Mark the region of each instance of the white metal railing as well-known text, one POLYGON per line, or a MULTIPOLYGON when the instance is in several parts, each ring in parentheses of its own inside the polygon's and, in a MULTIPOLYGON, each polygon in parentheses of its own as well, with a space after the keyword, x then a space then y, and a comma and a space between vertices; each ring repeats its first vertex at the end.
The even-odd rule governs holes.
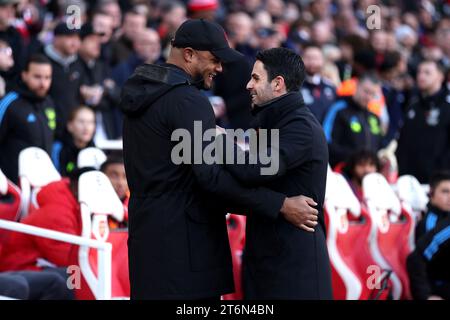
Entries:
POLYGON ((116 140, 99 140, 95 141, 96 147, 102 150, 123 150, 123 141, 120 139, 116 140))
MULTIPOLYGON (((111 243, 96 240, 47 229, 1 219, 0 220, 0 229, 4 229, 8 230, 32 235, 55 240, 74 244, 80 246, 80 250, 86 251, 89 248, 94 248, 98 250, 97 279, 94 281, 90 279, 86 279, 96 299, 107 300, 111 299, 111 257, 112 247, 111 243)), ((81 271, 83 274, 87 271, 83 268, 87 261, 84 262, 80 261, 81 271)), ((83 259, 88 259, 88 257, 84 255, 83 259)))

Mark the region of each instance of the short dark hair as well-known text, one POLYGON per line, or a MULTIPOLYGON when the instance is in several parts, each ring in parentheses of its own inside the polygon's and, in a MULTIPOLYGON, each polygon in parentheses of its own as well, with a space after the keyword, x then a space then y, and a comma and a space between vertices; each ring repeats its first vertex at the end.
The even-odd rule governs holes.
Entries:
POLYGON ((31 63, 40 64, 47 64, 51 65, 51 61, 45 55, 41 54, 32 54, 28 59, 24 68, 24 71, 28 71, 31 63))
POLYGON ((290 92, 299 90, 305 78, 305 67, 302 58, 294 52, 288 49, 279 47, 261 51, 256 54, 256 59, 262 62, 268 74, 268 80, 270 81, 278 76, 282 76, 285 82, 287 91, 290 92))
POLYGON ((380 64, 379 68, 380 72, 388 72, 394 69, 400 62, 402 58, 402 57, 399 51, 390 51, 385 54, 383 62, 380 64))
POLYGON ((110 165, 115 164, 124 164, 124 161, 122 152, 118 151, 116 151, 111 153, 107 156, 107 160, 101 165, 100 170, 100 171, 104 173, 110 165))
POLYGON ((441 61, 434 60, 430 59, 426 59, 421 61, 420 61, 419 65, 426 63, 431 63, 435 64, 436 68, 445 76, 447 73, 447 69, 441 61))
POLYGON ((162 4, 160 9, 162 14, 167 14, 174 9, 178 7, 186 8, 184 4, 182 2, 175 0, 169 0, 171 1, 167 1, 162 4))
POLYGON ((445 170, 443 171, 437 171, 433 173, 430 179, 430 194, 434 194, 433 193, 436 188, 442 181, 446 181, 446 180, 450 181, 450 171, 445 170))

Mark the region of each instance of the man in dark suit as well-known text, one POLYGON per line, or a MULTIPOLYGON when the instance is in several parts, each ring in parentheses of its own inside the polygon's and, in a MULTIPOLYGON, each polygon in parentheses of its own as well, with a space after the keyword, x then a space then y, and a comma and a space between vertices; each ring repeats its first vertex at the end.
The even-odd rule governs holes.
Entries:
POLYGON ((222 64, 239 58, 239 54, 229 48, 223 29, 216 24, 202 20, 188 20, 176 32, 167 64, 161 65, 143 64, 124 85, 120 107, 125 113, 123 136, 125 167, 131 195, 129 205, 129 264, 132 299, 219 299, 220 295, 234 291, 230 251, 225 220, 226 207, 222 203, 244 207, 250 215, 261 215, 270 220, 285 218, 296 226, 305 227, 317 225, 317 210, 309 206, 304 197, 288 198, 282 193, 262 188, 244 188, 219 164, 208 164, 201 158, 208 144, 195 138, 202 137, 206 130, 215 130, 214 114, 211 105, 199 89, 211 87, 214 76, 222 71, 222 64), (174 134, 179 128, 190 135, 189 150, 182 150, 187 161, 179 163, 175 160, 174 149, 178 144, 174 140, 174 134))
MULTIPOLYGON (((332 299, 331 278, 330 268, 325 236, 325 229, 323 211, 328 159, 327 143, 321 126, 309 109, 305 105, 299 90, 305 77, 304 65, 301 57, 286 48, 274 48, 258 53, 247 88, 250 92, 253 104, 253 113, 256 117, 259 140, 262 132, 272 135, 278 131, 279 139, 266 139, 273 141, 263 153, 280 155, 278 169, 271 174, 262 174, 264 166, 258 160, 251 165, 227 164, 226 169, 241 182, 250 187, 265 187, 289 196, 299 194, 307 195, 317 202, 319 213, 318 225, 309 232, 295 227, 280 217, 274 220, 261 215, 251 215, 247 218, 246 245, 243 262, 244 298, 249 299, 332 299)), ((250 157, 248 152, 242 156, 250 157)))

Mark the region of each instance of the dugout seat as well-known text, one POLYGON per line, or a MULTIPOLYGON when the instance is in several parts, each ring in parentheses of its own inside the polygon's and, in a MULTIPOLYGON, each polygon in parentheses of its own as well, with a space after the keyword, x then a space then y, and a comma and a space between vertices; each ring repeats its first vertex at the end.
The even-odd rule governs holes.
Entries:
MULTIPOLYGON (((369 241, 371 229, 371 220, 367 212, 361 206, 346 180, 341 174, 333 172, 329 169, 327 177, 326 192, 324 208, 327 231, 327 243, 332 271, 332 275, 333 295, 335 299, 342 300, 356 300, 383 299, 387 298, 387 293, 380 294, 379 287, 366 285, 370 276, 371 268, 376 267, 381 268, 374 260, 370 251, 369 241)), ((383 282, 383 274, 374 275, 373 282, 379 283, 383 282)))
POLYGON ((245 245, 245 235, 246 217, 244 216, 233 214, 229 214, 227 217, 227 226, 233 265, 233 272, 235 288, 235 292, 230 294, 225 295, 221 298, 224 300, 243 300, 242 283, 242 258, 243 252, 245 245))
MULTIPOLYGON (((90 171, 81 175, 79 181, 79 197, 82 219, 82 236, 102 241, 106 241, 112 244, 112 257, 110 273, 111 281, 111 296, 116 299, 123 298, 129 298, 130 294, 130 289, 128 277, 128 257, 127 242, 128 234, 127 230, 117 230, 113 232, 109 230, 107 217, 111 216, 118 221, 122 221, 124 217, 124 207, 114 190, 108 178, 102 173, 98 171, 90 171)), ((88 286, 81 286, 80 292, 77 292, 77 298, 82 299, 86 299, 93 298, 93 294, 98 278, 96 271, 98 262, 97 255, 97 250, 82 246, 80 246, 79 253, 79 262, 84 279, 88 286)))
POLYGON ((385 270, 391 270, 392 291, 393 299, 410 299, 409 280, 406 268, 406 259, 412 250, 411 241, 414 235, 415 220, 413 214, 403 207, 392 188, 381 174, 377 173, 373 173, 364 177, 363 182, 363 191, 369 214, 372 220, 372 224, 370 244, 371 251, 377 263, 385 270))
MULTIPOLYGON (((20 204, 21 200, 20 195, 20 189, 14 184, 11 181, 10 182, 0 169, 0 219, 12 221, 18 221, 19 217, 20 209, 20 204)), ((0 229, 0 254, 2 249, 2 244, 5 243, 10 232, 4 229, 0 229)))
POLYGON ((48 154, 42 149, 35 147, 30 147, 21 151, 19 155, 19 179, 21 191, 21 209, 20 220, 27 216, 30 212, 38 208, 36 197, 37 194, 42 187, 50 183, 61 179, 60 175, 54 166, 48 154))

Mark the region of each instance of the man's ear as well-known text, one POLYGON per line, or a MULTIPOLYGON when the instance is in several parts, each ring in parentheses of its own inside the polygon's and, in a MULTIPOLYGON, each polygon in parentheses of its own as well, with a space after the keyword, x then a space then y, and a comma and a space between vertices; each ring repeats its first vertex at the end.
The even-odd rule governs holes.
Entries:
POLYGON ((272 80, 274 83, 274 87, 275 91, 279 92, 287 90, 286 89, 286 87, 284 79, 282 76, 277 76, 272 80))
POLYGON ((21 80, 24 81, 27 77, 27 70, 26 72, 25 70, 21 72, 21 80))
POLYGON ((183 57, 185 61, 189 63, 193 61, 194 50, 192 48, 188 47, 187 48, 183 48, 183 57))

